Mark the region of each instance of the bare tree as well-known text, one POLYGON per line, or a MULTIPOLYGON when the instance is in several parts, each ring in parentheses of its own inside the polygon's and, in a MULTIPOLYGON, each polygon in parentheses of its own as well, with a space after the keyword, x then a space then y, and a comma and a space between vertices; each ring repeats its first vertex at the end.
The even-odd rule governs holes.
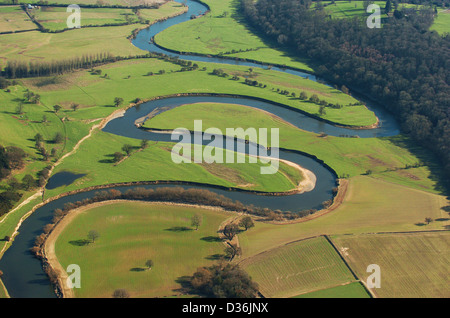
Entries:
POLYGON ((191 226, 195 227, 195 228, 197 231, 202 222, 202 216, 198 214, 197 214, 193 216, 191 220, 191 226))
POLYGON ((153 261, 149 259, 149 260, 146 261, 145 265, 149 271, 152 267, 153 267, 154 263, 153 261))
POLYGON ((92 231, 89 231, 88 235, 88 239, 93 243, 95 243, 95 240, 99 238, 100 237, 99 233, 95 230, 90 230, 92 231))

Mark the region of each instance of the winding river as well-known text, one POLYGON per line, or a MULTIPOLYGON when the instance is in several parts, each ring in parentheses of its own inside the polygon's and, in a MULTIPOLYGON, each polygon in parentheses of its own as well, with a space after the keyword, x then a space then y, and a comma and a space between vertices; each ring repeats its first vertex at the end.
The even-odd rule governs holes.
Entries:
MULTIPOLYGON (((379 117, 380 127, 373 129, 355 130, 334 126, 312 118, 305 115, 300 112, 268 102, 246 97, 190 96, 182 96, 155 100, 127 110, 123 117, 112 120, 104 127, 103 131, 132 138, 160 141, 171 141, 169 134, 151 132, 136 128, 133 124, 135 120, 144 116, 156 108, 165 107, 172 108, 187 104, 202 102, 227 103, 244 105, 267 111, 282 118, 301 129, 318 133, 323 132, 327 134, 336 136, 345 135, 364 137, 378 137, 395 135, 399 133, 395 120, 383 108, 368 104, 368 107, 379 117)), ((47 277, 43 271, 41 261, 32 256, 28 249, 34 245, 35 237, 41 233, 44 226, 51 222, 54 209, 63 207, 64 203, 78 201, 92 196, 99 190, 94 190, 63 197, 51 202, 38 209, 25 220, 20 228, 20 234, 16 236, 13 244, 4 254, 0 262, 0 268, 4 273, 2 279, 11 297, 23 298, 28 297, 56 297, 47 277)), ((246 204, 288 211, 295 211, 320 208, 322 202, 332 198, 332 188, 336 186, 336 176, 334 172, 316 159, 299 152, 280 150, 279 154, 280 158, 296 163, 316 174, 316 184, 313 190, 305 193, 285 196, 270 196, 258 195, 243 191, 228 191, 214 187, 194 185, 182 185, 183 188, 202 187, 246 204)), ((258 64, 233 60, 190 55, 178 55, 162 49, 149 42, 154 35, 173 25, 190 20, 191 15, 199 15, 205 13, 208 9, 204 4, 191 0, 186 0, 189 10, 181 15, 153 25, 149 28, 139 32, 133 42, 135 46, 147 51, 158 52, 188 60, 195 61, 244 65, 251 67, 264 67, 258 64)), ((313 80, 317 80, 313 75, 290 69, 280 69, 275 67, 271 70, 286 72, 313 80)), ((49 181, 53 188, 58 185, 58 178, 65 179, 55 175, 49 181)), ((142 187, 151 188, 181 185, 148 185, 142 187)), ((114 187, 122 192, 133 186, 114 187)), ((242 141, 236 140, 235 146, 242 141)))

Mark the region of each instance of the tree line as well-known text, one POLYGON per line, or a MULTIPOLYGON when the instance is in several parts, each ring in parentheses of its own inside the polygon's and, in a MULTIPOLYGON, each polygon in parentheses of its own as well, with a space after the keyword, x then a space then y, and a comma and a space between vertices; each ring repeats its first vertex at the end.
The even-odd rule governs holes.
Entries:
POLYGON ((372 98, 378 101, 397 117, 403 132, 413 137, 416 142, 436 153, 444 167, 447 181, 450 174, 450 86, 450 35, 441 36, 429 29, 435 14, 431 7, 426 7, 405 13, 399 10, 385 20, 381 28, 368 29, 364 17, 344 19, 333 19, 322 10, 310 10, 311 0, 279 0, 275 1, 263 0, 257 1, 241 0, 241 8, 247 20, 255 31, 302 56, 307 56, 319 64, 316 71, 319 76, 339 85, 343 85, 372 98))
POLYGON ((106 52, 102 52, 97 54, 84 55, 80 57, 74 57, 69 59, 48 61, 26 61, 8 60, 6 67, 0 73, 0 88, 6 88, 11 85, 16 85, 18 82, 8 79, 59 75, 81 69, 92 69, 98 66, 123 60, 131 59, 150 58, 156 58, 162 60, 181 66, 181 71, 190 71, 198 69, 198 64, 188 61, 182 60, 177 57, 172 57, 162 53, 149 53, 141 55, 132 55, 124 57, 116 56, 106 52))
POLYGON ((103 64, 116 61, 117 58, 108 53, 97 53, 99 54, 84 55, 81 57, 76 57, 68 59, 48 62, 46 61, 26 61, 8 60, 7 65, 1 73, 1 76, 12 79, 17 78, 47 76, 57 74, 61 74, 83 68, 91 68, 103 64))

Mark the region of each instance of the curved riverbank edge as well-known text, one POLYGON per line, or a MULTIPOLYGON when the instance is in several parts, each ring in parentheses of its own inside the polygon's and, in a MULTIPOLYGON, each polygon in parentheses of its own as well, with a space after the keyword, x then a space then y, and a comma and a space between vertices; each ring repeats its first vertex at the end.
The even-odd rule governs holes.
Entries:
MULTIPOLYGON (((374 129, 378 127, 380 122, 378 117, 375 115, 376 123, 369 125, 365 126, 353 125, 347 125, 332 121, 310 113, 295 107, 271 100, 266 99, 261 97, 245 95, 236 94, 218 93, 175 93, 142 100, 136 103, 131 104, 126 110, 137 105, 149 102, 156 100, 163 99, 178 97, 218 97, 237 98, 248 99, 263 102, 270 104, 303 114, 304 115, 317 120, 337 127, 356 130, 370 129, 374 129)), ((238 103, 235 105, 239 105, 238 103)))
MULTIPOLYGON (((230 105, 237 106, 251 109, 262 113, 285 124, 295 128, 300 129, 300 128, 276 115, 268 111, 254 107, 246 105, 238 104, 227 104, 230 105)), ((154 132, 168 131, 169 133, 173 131, 172 129, 164 129, 149 127, 144 127, 145 122, 146 122, 160 115, 162 113, 158 113, 149 119, 148 114, 145 119, 141 122, 140 123, 140 127, 151 131, 154 132)), ((211 102, 213 103, 207 102, 194 102, 192 103, 187 103, 177 107, 173 108, 169 110, 173 110, 175 108, 187 106, 200 105, 211 104, 215 104, 228 105, 218 102, 217 103, 211 102)))
POLYGON ((236 57, 224 55, 214 54, 209 54, 193 52, 185 52, 167 48, 157 43, 154 37, 151 40, 154 45, 159 48, 168 52, 180 55, 188 55, 201 57, 214 58, 226 60, 238 61, 251 63, 263 66, 270 67, 277 67, 283 70, 289 70, 301 72, 312 75, 317 75, 310 70, 288 66, 281 64, 273 63, 269 63, 257 60, 245 58, 236 57))
MULTIPOLYGON (((157 23, 165 21, 171 18, 173 18, 181 15, 187 13, 188 9, 189 9, 188 6, 185 6, 183 10, 181 11, 165 17, 164 18, 160 18, 153 21, 149 24, 147 24, 139 28, 134 29, 131 34, 127 38, 130 42, 135 39, 136 36, 139 31, 149 28, 153 25, 157 23)), ((174 0, 169 0, 163 3, 166 4, 169 2, 173 1, 174 0)))
MULTIPOLYGON (((58 221, 47 235, 45 241, 40 248, 39 252, 43 265, 51 268, 57 275, 54 288, 58 291, 57 295, 61 298, 74 298, 75 296, 72 288, 67 287, 67 280, 68 276, 66 271, 60 263, 55 252, 55 247, 56 241, 65 228, 73 221, 73 219, 82 213, 91 209, 104 206, 127 202, 133 203, 141 201, 121 199, 119 200, 112 200, 94 203, 81 207, 72 210, 58 221)), ((212 210, 224 213, 231 213, 236 214, 239 212, 230 211, 214 206, 180 203, 153 201, 143 201, 147 204, 158 205, 171 205, 183 207, 191 207, 212 210)))

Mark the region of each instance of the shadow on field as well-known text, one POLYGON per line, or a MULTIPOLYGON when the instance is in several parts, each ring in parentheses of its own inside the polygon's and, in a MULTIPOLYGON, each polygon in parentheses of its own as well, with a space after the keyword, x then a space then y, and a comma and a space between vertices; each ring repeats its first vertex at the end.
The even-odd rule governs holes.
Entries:
POLYGON ((207 256, 204 258, 208 260, 212 260, 216 261, 225 259, 226 256, 223 254, 214 254, 212 255, 207 256))
POLYGON ((114 160, 114 154, 107 154, 109 155, 104 155, 109 158, 111 159, 105 159, 99 160, 99 163, 112 163, 116 162, 114 160))
POLYGON ((77 246, 85 246, 90 244, 91 242, 90 240, 86 239, 79 239, 81 240, 70 241, 68 242, 72 245, 77 246))
POLYGON ((450 196, 450 186, 443 172, 442 165, 439 161, 437 157, 430 151, 419 145, 410 138, 403 135, 400 135, 387 138, 395 145, 408 150, 415 156, 424 164, 429 168, 430 172, 429 178, 436 183, 435 190, 439 191, 441 195, 450 196))
POLYGON ((208 242, 222 242, 222 239, 220 237, 214 236, 209 236, 201 238, 201 240, 208 242))
POLYGON ((190 293, 192 290, 191 279, 193 278, 190 276, 183 276, 179 277, 174 281, 178 284, 180 284, 181 288, 173 289, 173 291, 178 293, 185 294, 190 294, 190 293))
POLYGON ((135 272, 141 272, 146 271, 146 268, 141 268, 137 267, 135 268, 131 268, 130 271, 135 272))
POLYGON ((277 48, 278 51, 282 52, 282 56, 290 58, 291 60, 306 64, 313 68, 318 66, 313 61, 309 61, 307 57, 300 57, 297 52, 285 45, 280 45, 276 40, 270 39, 261 31, 252 26, 243 15, 241 10, 239 10, 240 6, 240 0, 232 0, 231 6, 233 9, 231 13, 231 16, 234 20, 243 25, 253 34, 259 37, 260 40, 269 48, 277 48))
POLYGON ((166 229, 165 230, 165 231, 180 232, 191 231, 194 229, 184 226, 176 226, 178 227, 174 227, 166 229))

